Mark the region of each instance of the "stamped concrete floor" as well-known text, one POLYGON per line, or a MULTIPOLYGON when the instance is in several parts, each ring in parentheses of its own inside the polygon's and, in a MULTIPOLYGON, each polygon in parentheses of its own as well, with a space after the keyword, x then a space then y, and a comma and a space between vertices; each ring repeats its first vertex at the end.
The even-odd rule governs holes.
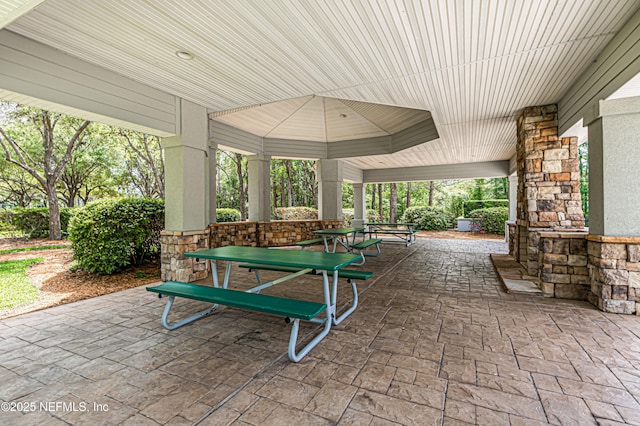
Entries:
MULTIPOLYGON (((603 314, 586 303, 505 294, 498 282, 488 253, 505 251, 503 243, 480 241, 421 240, 414 245, 384 244, 381 257, 368 259, 363 269, 374 270, 376 278, 360 285, 360 307, 342 324, 333 328, 328 337, 299 364, 289 362, 286 353, 289 326, 280 318, 225 308, 216 314, 172 332, 159 325, 164 303, 142 287, 0 321, 0 424, 106 424, 301 425, 482 424, 491 425, 578 424, 640 424, 640 317, 603 314)), ((319 278, 305 275, 304 280, 275 286, 269 293, 319 299, 319 278)), ((254 284, 251 273, 234 267, 233 281, 244 287, 254 284)), ((197 302, 179 300, 177 316, 206 306, 197 302)), ((339 295, 348 301, 345 284, 339 295)), ((312 330, 306 325, 301 335, 312 330)))

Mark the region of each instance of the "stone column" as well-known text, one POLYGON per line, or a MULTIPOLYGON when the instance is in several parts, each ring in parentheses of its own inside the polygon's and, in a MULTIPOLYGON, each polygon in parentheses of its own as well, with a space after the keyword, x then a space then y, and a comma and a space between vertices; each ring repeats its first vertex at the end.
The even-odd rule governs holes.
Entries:
POLYGON ((338 160, 330 160, 322 159, 317 161, 318 188, 319 220, 334 219, 341 219, 342 217, 342 163, 338 160))
POLYGON ((179 108, 180 120, 178 127, 180 133, 172 137, 163 138, 161 142, 165 164, 165 227, 161 239, 161 274, 163 280, 174 280, 189 281, 206 276, 206 264, 196 264, 195 259, 186 259, 181 255, 186 251, 199 248, 207 248, 209 243, 209 193, 208 120, 206 108, 181 99, 179 108))
POLYGON ((528 270, 529 275, 538 276, 540 268, 539 261, 539 231, 554 231, 581 230, 584 226, 584 219, 581 208, 580 179, 577 149, 577 138, 562 138, 558 137, 557 105, 542 106, 525 108, 517 121, 518 140, 517 145, 517 173, 519 177, 518 190, 517 222, 518 226, 516 248, 518 259, 528 270))
POLYGON ((271 217, 270 192, 270 163, 271 157, 263 155, 248 156, 248 194, 249 216, 249 221, 255 222, 264 221, 270 221, 271 217))
POLYGON ((589 130, 589 211, 588 264, 591 288, 590 301, 604 311, 618 313, 640 313, 640 197, 635 180, 640 162, 640 97, 599 101, 583 119, 589 130))
POLYGON ((367 222, 366 209, 366 188, 365 184, 361 183, 353 183, 354 203, 354 218, 352 221, 352 226, 357 228, 365 226, 367 222))

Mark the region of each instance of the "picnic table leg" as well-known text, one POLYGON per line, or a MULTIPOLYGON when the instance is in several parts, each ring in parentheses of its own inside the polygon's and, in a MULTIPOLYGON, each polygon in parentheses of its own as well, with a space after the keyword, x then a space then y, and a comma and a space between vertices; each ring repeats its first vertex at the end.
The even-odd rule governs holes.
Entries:
POLYGON ((205 310, 200 312, 180 321, 170 324, 168 322, 168 316, 174 301, 175 296, 169 296, 166 306, 161 319, 162 324, 165 328, 169 330, 173 330, 184 325, 192 322, 202 318, 209 315, 214 312, 217 308, 219 304, 215 304, 211 307, 205 310))
POLYGON ((296 354, 296 346, 299 328, 299 319, 294 319, 291 332, 288 349, 288 356, 291 361, 298 362, 312 349, 329 333, 332 324, 331 311, 332 313, 330 290, 328 279, 327 272, 323 270, 323 279, 324 301, 326 306, 324 326, 323 330, 317 335, 303 348, 296 354))
POLYGON ((338 276, 339 272, 334 272, 332 293, 333 317, 333 325, 338 325, 352 313, 357 308, 358 302, 358 296, 356 284, 355 280, 351 279, 348 280, 352 287, 353 297, 352 305, 338 317, 337 314, 337 298, 338 276))

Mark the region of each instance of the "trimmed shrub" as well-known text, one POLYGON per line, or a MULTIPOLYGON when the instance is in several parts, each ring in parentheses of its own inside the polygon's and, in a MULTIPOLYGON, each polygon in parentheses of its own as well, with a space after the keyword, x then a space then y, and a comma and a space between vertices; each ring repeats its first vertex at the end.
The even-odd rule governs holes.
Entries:
POLYGON ((216 219, 218 223, 225 222, 239 222, 241 219, 241 213, 239 210, 230 208, 220 208, 216 210, 216 219))
POLYGON ((470 213, 475 210, 496 207, 508 207, 509 203, 508 199, 490 199, 488 200, 469 200, 464 202, 463 207, 463 215, 465 218, 470 217, 470 213))
POLYGON ((407 209, 402 217, 401 222, 410 223, 417 223, 419 228, 423 230, 445 230, 450 229, 453 225, 454 218, 451 214, 442 209, 428 206, 415 206, 407 209))
MULTIPOLYGON (((351 226, 351 223, 354 217, 354 209, 343 209, 342 212, 343 220, 346 227, 351 226)), ((377 210, 373 209, 366 209, 367 218, 367 222, 381 222, 380 216, 377 210)))
POLYGON ((318 210, 314 208, 310 207, 279 207, 274 209, 274 220, 311 220, 318 219, 318 210))
MULTIPOLYGON (((44 207, 38 208, 17 208, 3 211, 0 216, 0 221, 4 222, 14 230, 21 232, 28 238, 40 238, 49 236, 49 213, 48 208, 44 207)), ((70 218, 80 209, 76 207, 71 208, 63 206, 60 210, 61 233, 66 234, 70 218)))
POLYGON ((88 272, 105 275, 114 273, 132 265, 138 265, 160 253, 160 233, 164 225, 164 201, 153 199, 107 199, 88 204, 73 217, 69 225, 69 236, 78 266, 88 272))
POLYGON ((505 234, 505 223, 508 219, 508 207, 490 207, 492 208, 487 208, 475 210, 470 213, 470 218, 473 219, 472 228, 473 231, 485 232, 503 235, 505 234))

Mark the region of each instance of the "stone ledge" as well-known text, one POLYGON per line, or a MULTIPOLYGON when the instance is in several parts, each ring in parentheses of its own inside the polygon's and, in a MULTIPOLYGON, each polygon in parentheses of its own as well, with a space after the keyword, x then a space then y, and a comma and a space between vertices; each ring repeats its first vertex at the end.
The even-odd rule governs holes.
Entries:
POLYGON ((549 238, 561 238, 565 239, 578 238, 585 238, 589 235, 587 231, 576 230, 574 231, 543 231, 539 232, 540 237, 549 238))
POLYGON ((640 236, 606 236, 589 234, 586 238, 589 241, 604 243, 632 244, 640 244, 640 236))
POLYGON ((540 288, 540 282, 536 277, 528 276, 525 269, 520 263, 516 262, 512 256, 501 254, 491 254, 490 257, 500 280, 506 288, 506 292, 512 294, 519 294, 535 296, 540 296, 544 294, 540 288))

